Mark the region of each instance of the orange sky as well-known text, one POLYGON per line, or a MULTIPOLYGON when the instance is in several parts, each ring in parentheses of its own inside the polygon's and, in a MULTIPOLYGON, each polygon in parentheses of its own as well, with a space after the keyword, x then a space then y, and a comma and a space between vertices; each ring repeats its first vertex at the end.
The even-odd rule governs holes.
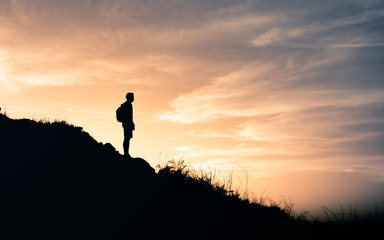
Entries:
POLYGON ((125 92, 135 92, 134 113, 136 128, 131 145, 131 155, 145 158, 153 167, 172 158, 182 158, 196 167, 219 169, 223 176, 233 171, 234 181, 244 186, 248 176, 248 189, 258 196, 264 191, 277 201, 282 196, 291 199, 297 210, 319 210, 321 205, 328 206, 382 201, 384 177, 384 153, 381 144, 384 139, 384 112, 383 57, 384 35, 382 30, 383 4, 374 1, 334 2, 321 3, 309 0, 307 6, 287 1, 203 1, 81 1, 5 0, 0 2, 0 106, 13 118, 55 119, 64 120, 82 127, 99 141, 112 143, 121 153, 123 136, 121 125, 115 119, 115 110, 124 100, 125 92))

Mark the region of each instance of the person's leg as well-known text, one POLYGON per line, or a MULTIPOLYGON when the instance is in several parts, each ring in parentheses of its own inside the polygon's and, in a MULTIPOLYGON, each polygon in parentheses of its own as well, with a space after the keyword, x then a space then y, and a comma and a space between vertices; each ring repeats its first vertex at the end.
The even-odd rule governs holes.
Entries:
POLYGON ((123 145, 124 151, 124 155, 126 156, 130 156, 129 153, 130 138, 126 137, 124 139, 123 145))

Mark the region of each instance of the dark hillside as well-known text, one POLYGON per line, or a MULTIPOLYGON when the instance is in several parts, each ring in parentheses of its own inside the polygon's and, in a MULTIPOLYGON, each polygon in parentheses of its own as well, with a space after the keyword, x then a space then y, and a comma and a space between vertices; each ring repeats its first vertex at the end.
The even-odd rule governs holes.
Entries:
POLYGON ((0 178, 2 193, 1 233, 8 236, 12 235, 19 238, 28 238, 33 235, 56 239, 61 237, 65 238, 78 234, 93 237, 111 236, 111 233, 120 233, 122 228, 128 225, 128 217, 137 218, 146 206, 151 188, 147 186, 154 176, 154 170, 143 159, 132 159, 128 162, 109 144, 102 144, 97 142, 88 134, 82 131, 82 128, 69 125, 64 122, 44 123, 25 119, 17 120, 11 120, 0 114, 0 178))
POLYGON ((331 233, 324 230, 324 226, 333 230, 341 229, 340 236, 344 236, 350 229, 343 225, 321 225, 296 220, 279 207, 269 207, 250 202, 246 199, 242 199, 235 193, 206 179, 191 176, 181 168, 168 165, 156 171, 142 158, 126 159, 115 150, 112 145, 99 143, 81 128, 70 125, 64 122, 38 122, 26 119, 14 120, 0 114, 0 179, 1 197, 0 220, 0 239, 166 239, 255 239, 266 236, 270 238, 283 237, 307 238, 313 236, 326 236, 331 233))

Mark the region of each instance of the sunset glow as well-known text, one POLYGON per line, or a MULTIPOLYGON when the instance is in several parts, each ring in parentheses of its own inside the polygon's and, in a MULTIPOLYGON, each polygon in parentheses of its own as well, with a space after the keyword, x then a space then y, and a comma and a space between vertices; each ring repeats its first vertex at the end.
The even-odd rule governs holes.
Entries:
POLYGON ((384 5, 382 1, 306 1, 306 5, 296 1, 171 1, 43 0, 0 0, 0 108, 13 118, 60 119, 82 127, 98 141, 109 142, 122 153, 123 129, 115 117, 115 109, 125 101, 126 92, 135 92, 135 100, 133 105, 136 128, 131 144, 131 155, 144 158, 154 167, 171 159, 183 159, 195 167, 217 169, 224 177, 232 172, 235 181, 257 196, 266 191, 277 202, 281 195, 291 200, 297 211, 307 210, 318 211, 321 205, 334 206, 345 204, 382 203, 384 195, 384 45, 384 5))

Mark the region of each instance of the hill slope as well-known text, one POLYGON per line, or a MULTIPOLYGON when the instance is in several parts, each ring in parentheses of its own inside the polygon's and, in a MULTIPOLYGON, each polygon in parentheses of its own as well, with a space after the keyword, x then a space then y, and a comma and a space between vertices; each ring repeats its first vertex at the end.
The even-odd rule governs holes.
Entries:
POLYGON ((109 144, 100 144, 79 127, 72 126, 64 122, 38 122, 26 119, 14 120, 0 114, 0 180, 2 195, 0 239, 29 239, 33 237, 42 239, 151 239, 155 237, 161 239, 228 239, 257 238, 266 235, 270 237, 287 236, 304 237, 315 232, 323 232, 312 224, 295 220, 280 208, 263 206, 243 199, 221 187, 213 185, 201 179, 191 177, 179 169, 168 166, 161 169, 156 173, 145 160, 140 158, 126 159, 122 156, 109 144))
MULTIPOLYGON (((109 144, 100 144, 79 127, 72 126, 64 122, 38 122, 26 119, 14 120, 0 114, 0 144, 1 148, 0 175, 3 194, 2 223, 2 234, 7 237, 24 238, 36 237, 61 239, 77 237, 96 238, 102 239, 121 238, 138 235, 142 237, 159 236, 175 236, 185 234, 184 238, 199 236, 220 235, 223 227, 246 229, 251 222, 262 223, 272 217, 274 221, 288 221, 290 217, 278 208, 269 208, 258 205, 250 206, 248 202, 235 197, 227 197, 225 191, 206 186, 167 168, 160 170, 158 174, 141 158, 125 159, 109 144), (248 214, 256 221, 249 222, 248 214)), ((236 236, 240 232, 236 229, 236 236)))
POLYGON ((122 219, 128 211, 131 216, 138 215, 148 199, 150 188, 146 186, 154 176, 154 171, 143 159, 133 159, 128 162, 123 159, 110 144, 103 145, 97 142, 88 134, 78 127, 71 126, 63 122, 49 123, 37 122, 25 119, 19 120, 12 120, 0 114, 0 145, 1 149, 0 174, 1 186, 3 194, 2 222, 1 227, 5 230, 0 233, 21 237, 35 235, 55 238, 60 237, 66 238, 66 235, 77 234, 89 236, 108 236, 112 233, 119 233, 121 227, 127 224, 127 220, 122 219))

